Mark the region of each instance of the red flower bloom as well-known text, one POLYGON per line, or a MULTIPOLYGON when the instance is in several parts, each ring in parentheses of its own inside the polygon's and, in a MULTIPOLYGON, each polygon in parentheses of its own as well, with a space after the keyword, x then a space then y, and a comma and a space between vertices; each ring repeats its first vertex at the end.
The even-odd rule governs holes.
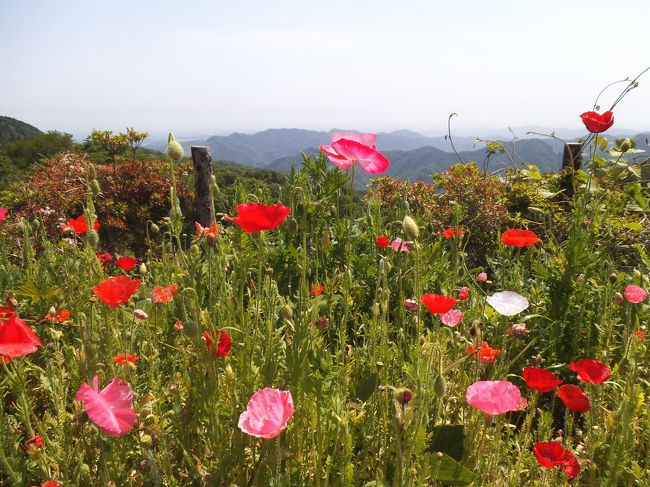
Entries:
POLYGON ((421 298, 421 303, 425 305, 428 309, 431 314, 443 314, 448 312, 456 305, 458 301, 452 298, 442 295, 434 294, 430 294, 426 293, 421 298))
POLYGON ((179 332, 183 330, 184 328, 184 322, 181 320, 177 320, 174 325, 174 327, 175 331, 179 332))
POLYGON ((0 306, 0 319, 17 316, 16 315, 15 310, 10 307, 0 306))
POLYGON ((467 287, 463 287, 459 290, 458 295, 458 299, 461 301, 463 301, 469 298, 470 296, 470 292, 468 288, 467 287))
POLYGON ((0 355, 9 357, 10 359, 30 354, 36 351, 42 344, 39 338, 34 332, 23 320, 16 316, 12 316, 3 321, 0 321, 0 355))
POLYGON ((377 236, 375 239, 375 246, 378 248, 387 248, 390 242, 390 240, 387 236, 381 235, 382 236, 377 236))
POLYGON ((556 394, 572 412, 585 412, 591 409, 591 404, 588 397, 579 387, 569 384, 565 384, 558 387, 556 394))
POLYGON ((319 285, 315 283, 311 285, 311 291, 310 291, 312 296, 318 296, 324 293, 325 288, 323 284, 319 285))
POLYGON ((217 226, 215 221, 212 221, 211 225, 207 228, 203 227, 199 222, 195 222, 195 226, 197 234, 193 241, 197 241, 203 236, 212 238, 216 238, 219 230, 217 226))
POLYGON ((537 235, 533 231, 521 229, 511 229, 503 232, 501 239, 502 243, 508 246, 521 247, 526 247, 531 246, 541 241, 537 235))
POLYGON ((277 228, 286 218, 290 213, 290 209, 282 204, 268 205, 257 203, 237 204, 237 210, 238 216, 230 218, 229 219, 239 226, 244 231, 250 233, 277 228))
POLYGON ((8 208, 0 207, 0 222, 4 221, 6 218, 6 216, 9 212, 8 208))
POLYGON ((115 264, 122 269, 126 271, 129 271, 137 264, 138 260, 132 257, 127 256, 123 256, 115 260, 115 264))
POLYGON ((172 301, 174 295, 179 291, 179 286, 175 284, 170 284, 165 287, 157 286, 152 290, 151 295, 151 299, 153 303, 167 303, 172 301))
POLYGON ((569 368, 577 373, 580 380, 587 383, 601 384, 611 377, 611 371, 608 365, 600 361, 587 359, 582 359, 575 362, 571 362, 569 368))
POLYGON ((442 234, 444 238, 449 239, 456 237, 460 237, 464 235, 464 233, 465 233, 463 229, 459 227, 449 227, 443 231, 442 234))
POLYGON ((225 357, 230 353, 232 338, 225 330, 217 331, 211 331, 202 333, 208 352, 211 352, 214 357, 225 357), (218 341, 216 349, 211 350, 213 342, 218 341))
POLYGON ((528 386, 531 388, 541 392, 549 392, 562 383, 563 381, 556 378, 554 374, 546 370, 537 367, 529 366, 523 369, 523 378, 528 386))
POLYGON ((539 463, 542 467, 552 468, 558 466, 571 478, 575 478, 580 473, 580 466, 573 453, 567 450, 558 442, 536 442, 533 448, 533 452, 539 463))
POLYGON ((479 349, 478 350, 471 346, 467 348, 467 354, 473 354, 477 353, 477 359, 484 363, 491 363, 496 362, 496 356, 503 351, 500 349, 494 349, 490 347, 486 341, 483 341, 479 349))
POLYGON ((113 357, 113 362, 120 365, 125 365, 128 363, 132 363, 134 364, 138 362, 139 358, 139 356, 135 356, 128 354, 123 353, 117 356, 113 357))
MULTIPOLYGON (((80 235, 86 233, 88 229, 84 214, 75 219, 73 218, 69 218, 67 225, 63 224, 61 228, 65 231, 71 229, 73 230, 75 234, 80 235)), ((96 219, 93 223, 93 228, 96 232, 100 229, 100 224, 96 219)))
POLYGON ((49 480, 47 481, 42 483, 41 486, 42 487, 60 487, 60 483, 57 481, 53 480, 49 480))
POLYGON ((582 114, 580 116, 585 126, 590 133, 601 133, 609 129, 613 125, 614 121, 613 112, 609 111, 599 114, 593 110, 582 114))
POLYGON ((142 281, 138 279, 134 280, 127 276, 114 276, 107 279, 101 283, 93 287, 92 290, 98 298, 102 300, 107 305, 112 308, 116 308, 120 305, 126 303, 133 294, 137 291, 142 281))
POLYGON ((54 322, 62 323, 69 319, 71 315, 70 311, 66 309, 60 309, 54 314, 53 315, 49 313, 45 316, 45 319, 49 321, 54 322))
POLYGON ((25 451, 30 451, 30 449, 40 449, 43 447, 44 443, 43 438, 39 435, 37 435, 31 438, 30 438, 24 442, 23 447, 25 451))
POLYGON ((109 253, 97 253, 96 256, 97 258, 100 262, 104 270, 107 266, 113 259, 112 255, 109 253))
POLYGON ((645 333, 642 331, 634 331, 633 334, 634 335, 638 337, 639 342, 643 342, 645 337, 645 333))

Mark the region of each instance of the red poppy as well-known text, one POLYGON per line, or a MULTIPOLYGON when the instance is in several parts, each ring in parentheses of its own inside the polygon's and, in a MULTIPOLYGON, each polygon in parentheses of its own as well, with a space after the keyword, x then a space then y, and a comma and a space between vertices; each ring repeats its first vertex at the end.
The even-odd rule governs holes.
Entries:
POLYGON ((174 330, 178 332, 182 331, 184 328, 184 322, 181 320, 177 320, 174 325, 174 330))
POLYGON ((212 238, 216 238, 219 231, 215 221, 214 220, 208 228, 204 227, 199 223, 195 221, 195 226, 197 234, 193 241, 197 241, 203 236, 212 238))
POLYGON ((4 221, 6 218, 6 216, 9 212, 8 208, 0 207, 0 222, 4 221))
POLYGON ((599 114, 593 110, 582 114, 580 116, 585 126, 590 133, 601 133, 609 129, 613 125, 614 121, 613 112, 609 111, 599 114))
POLYGON ((519 247, 526 247, 531 246, 541 241, 537 235, 533 231, 522 229, 511 229, 503 232, 501 239, 502 243, 508 246, 519 247))
POLYGON ((572 412, 585 412, 591 410, 591 403, 588 397, 579 387, 569 384, 566 384, 559 386, 556 392, 557 395, 572 412))
POLYGON ((35 436, 30 438, 23 443, 23 447, 25 451, 29 451, 32 449, 40 449, 43 447, 44 443, 43 438, 39 435, 35 435, 35 436))
POLYGON ((66 309, 61 309, 52 314, 48 313, 45 317, 45 319, 49 321, 54 322, 62 323, 69 319, 71 315, 70 311, 66 309))
POLYGON ((139 361, 139 356, 135 356, 128 354, 123 353, 117 356, 113 357, 113 362, 120 365, 126 365, 127 363, 131 363, 135 364, 139 361))
POLYGON ((463 287, 459 290, 458 295, 458 299, 461 301, 467 300, 470 296, 470 292, 468 288, 467 287, 463 287))
POLYGON ((142 281, 138 279, 132 279, 127 276, 114 276, 107 279, 101 283, 93 287, 92 290, 98 298, 102 300, 107 305, 112 308, 116 308, 120 305, 126 303, 133 294, 137 291, 142 281))
POLYGON ((239 226, 244 231, 250 233, 277 228, 286 218, 290 213, 290 208, 278 203, 274 205, 266 205, 258 203, 237 204, 237 210, 238 216, 230 218, 229 219, 239 226))
POLYGON ((390 242, 390 240, 387 236, 381 235, 382 236, 377 236, 375 239, 375 246, 378 248, 387 248, 390 242))
POLYGON ((539 463, 542 467, 552 468, 558 466, 571 478, 575 478, 580 473, 580 466, 573 453, 567 450, 558 442, 536 442, 533 448, 533 452, 539 463))
POLYGON ((232 338, 225 330, 217 331, 211 331, 202 333, 208 352, 211 352, 214 357, 225 357, 230 353, 232 338), (217 341, 218 336, 218 343, 216 349, 211 350, 213 342, 217 341))
POLYGON ((639 342, 643 342, 645 337, 645 333, 642 331, 636 331, 632 332, 632 334, 638 337, 639 342))
POLYGON ((3 321, 0 321, 0 355, 9 357, 10 359, 33 353, 42 345, 41 341, 31 328, 20 318, 16 316, 12 316, 3 321))
MULTIPOLYGON (((80 235, 86 233, 88 229, 84 214, 75 219, 73 218, 68 219, 67 225, 62 225, 62 230, 67 230, 72 229, 76 235, 80 235)), ((100 224, 96 219, 93 223, 93 229, 97 232, 100 228, 100 224)))
POLYGON ((115 264, 122 269, 126 271, 129 271, 137 264, 138 260, 132 257, 127 256, 123 256, 115 260, 115 264))
POLYGON ((494 349, 490 347, 486 341, 483 341, 479 349, 478 350, 471 346, 467 348, 467 354, 477 354, 477 359, 484 363, 492 363, 496 362, 496 357, 503 351, 500 349, 494 349))
POLYGON ((464 235, 464 233, 465 233, 463 229, 459 227, 449 227, 443 231, 442 234, 444 238, 449 239, 456 237, 460 237, 464 235))
POLYGON ((578 374, 579 378, 582 382, 596 384, 601 384, 611 377, 611 371, 608 365, 597 360, 581 359, 576 362, 572 362, 569 364, 569 368, 578 374))
POLYGON ((325 288, 323 284, 315 284, 315 283, 311 285, 311 291, 310 291, 312 296, 318 296, 324 293, 325 288))
POLYGON ((549 392, 562 383, 563 381, 556 378, 554 374, 544 369, 532 366, 529 366, 523 369, 523 378, 528 386, 531 388, 541 392, 549 392))
POLYGON ((107 266, 113 259, 112 255, 109 253, 97 253, 96 256, 97 258, 100 262, 104 270, 107 266))
POLYGON ((57 481, 53 480, 49 480, 47 481, 42 483, 41 486, 42 487, 60 487, 60 483, 57 481))
POLYGON ((153 303, 167 303, 172 301, 174 296, 178 291, 180 287, 176 284, 170 284, 164 287, 158 286, 154 287, 151 293, 151 299, 153 303))
POLYGON ((453 298, 442 295, 435 294, 431 294, 427 293, 421 297, 421 303, 425 305, 428 309, 431 314, 443 314, 448 312, 456 305, 458 301, 453 298))
POLYGON ((15 310, 10 307, 0 306, 0 319, 16 316, 15 310))

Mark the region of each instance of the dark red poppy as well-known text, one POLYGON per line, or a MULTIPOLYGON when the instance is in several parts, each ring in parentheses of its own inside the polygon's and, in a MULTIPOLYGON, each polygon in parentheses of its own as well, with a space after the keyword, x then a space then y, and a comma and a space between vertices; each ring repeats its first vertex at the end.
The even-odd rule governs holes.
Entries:
POLYGON ((126 303, 133 294, 137 291, 142 281, 138 279, 132 279, 127 276, 114 276, 107 279, 101 283, 93 287, 92 290, 98 298, 102 300, 107 305, 112 308, 116 308, 120 305, 126 303))
POLYGON ((541 392, 549 392, 562 383, 563 381, 556 378, 554 374, 544 369, 532 366, 529 366, 523 369, 523 378, 528 386, 531 388, 541 392))
POLYGON ((390 240, 387 236, 381 235, 382 236, 377 236, 375 239, 375 246, 378 248, 387 248, 390 242, 390 240))
POLYGON ((42 437, 39 435, 35 435, 35 436, 30 438, 23 443, 23 446, 24 450, 28 452, 32 449, 40 449, 44 446, 44 442, 42 437))
POLYGON ((575 478, 580 473, 580 466, 573 453, 567 450, 558 442, 536 442, 533 448, 533 452, 539 463, 542 467, 552 468, 558 466, 571 478, 575 478))
POLYGON ((597 360, 586 359, 582 359, 575 362, 570 362, 569 367, 570 369, 577 373, 580 380, 586 383, 601 384, 611 377, 611 371, 608 365, 597 360))
POLYGON ((62 323, 69 319, 71 315, 70 311, 66 309, 61 309, 52 314, 48 313, 45 317, 45 319, 49 321, 54 322, 62 323))
POLYGON ((591 403, 588 397, 579 387, 569 384, 565 384, 558 387, 555 394, 563 401, 567 408, 574 412, 585 412, 591 410, 591 403))
POLYGON ((613 125, 614 121, 613 112, 609 111, 599 114, 593 110, 582 114, 580 116, 585 126, 590 133, 601 133, 609 129, 613 125))
POLYGON ((532 230, 518 229, 511 229, 503 232, 501 239, 502 243, 508 246, 519 247, 526 247, 531 246, 541 241, 537 235, 532 230))
POLYGON ((113 362, 120 365, 126 365, 127 363, 131 363, 135 364, 139 361, 139 356, 134 356, 130 354, 126 354, 124 353, 113 357, 113 362))
POLYGON ((155 286, 151 293, 151 299, 153 303, 167 303, 172 301, 174 296, 178 291, 180 287, 176 284, 170 284, 164 287, 160 286, 155 286))
POLYGON ((465 233, 463 229, 459 227, 449 227, 443 231, 442 234, 444 238, 449 239, 456 237, 460 237, 464 235, 464 233, 465 233))
POLYGON ((0 222, 1 222, 5 220, 7 215, 9 212, 8 208, 0 207, 0 222))
POLYGON ((470 292, 468 288, 467 287, 463 287, 459 290, 458 295, 458 299, 461 301, 467 300, 470 296, 470 292))
POLYGON ((97 253, 96 256, 97 258, 100 262, 104 270, 113 259, 112 255, 109 253, 97 253))
POLYGON ((208 352, 211 352, 214 357, 225 357, 230 353, 232 338, 225 330, 217 331, 211 331, 202 333, 208 352), (218 340, 216 349, 212 350, 213 341, 214 342, 218 340))
MULTIPOLYGON (((80 235, 86 233, 88 229, 84 214, 83 214, 76 218, 70 218, 67 223, 67 225, 62 225, 62 230, 73 230, 75 234, 80 235)), ((93 229, 97 232, 100 228, 100 224, 96 219, 93 223, 93 229)))
POLYGON ((317 284, 315 283, 311 285, 311 287, 310 291, 312 296, 318 296, 324 293, 325 288, 323 284, 317 284))
POLYGON ((471 346, 467 348, 467 354, 477 354, 477 359, 484 363, 492 363, 496 362, 496 357, 503 351, 500 349, 494 349, 490 347, 486 341, 483 341, 478 349, 471 346))
POLYGON ((456 299, 442 295, 435 294, 431 294, 427 293, 421 297, 421 303, 425 305, 428 309, 431 314, 442 314, 446 313, 452 309, 458 302, 456 299))
POLYGON ((277 228, 286 218, 290 213, 290 208, 278 203, 274 205, 266 205, 258 203, 237 204, 237 216, 230 219, 244 231, 250 233, 277 228))
POLYGON ((12 316, 0 322, 0 355, 14 358, 33 353, 42 345, 41 341, 31 328, 20 318, 16 316, 12 316))
POLYGON ((126 271, 129 271, 137 264, 138 260, 132 257, 127 256, 123 256, 115 260, 115 264, 122 269, 126 271))

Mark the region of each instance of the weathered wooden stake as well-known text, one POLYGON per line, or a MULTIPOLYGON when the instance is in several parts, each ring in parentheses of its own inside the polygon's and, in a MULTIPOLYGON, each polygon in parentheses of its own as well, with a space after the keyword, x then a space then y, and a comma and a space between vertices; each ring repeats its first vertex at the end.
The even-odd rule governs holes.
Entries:
POLYGON ((583 145, 579 143, 569 143, 564 145, 564 149, 562 167, 562 176, 563 174, 562 187, 565 195, 570 198, 575 194, 575 180, 574 176, 575 172, 581 169, 582 157, 582 150, 583 145))
POLYGON ((210 188, 212 172, 212 159, 209 146, 191 146, 191 150, 195 179, 195 187, 196 209, 197 221, 202 225, 206 227, 210 225, 213 219, 210 197, 210 188))

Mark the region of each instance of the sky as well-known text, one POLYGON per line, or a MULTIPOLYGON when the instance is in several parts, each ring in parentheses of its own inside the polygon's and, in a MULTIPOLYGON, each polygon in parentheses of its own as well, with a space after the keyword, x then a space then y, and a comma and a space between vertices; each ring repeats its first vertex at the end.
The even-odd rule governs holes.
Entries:
MULTIPOLYGON (((452 128, 457 134, 480 135, 472 132, 507 127, 534 126, 581 128, 579 114, 591 109, 600 90, 611 82, 635 76, 650 65, 647 30, 650 25, 649 0, 492 1, 380 0, 364 1, 214 0, 210 1, 114 0, 108 2, 61 0, 0 0, 0 114, 14 117, 46 130, 59 130, 83 136, 95 129, 123 130, 128 126, 157 135, 172 130, 181 135, 248 133, 268 128, 353 129, 364 131, 414 130, 427 134, 445 134, 448 115, 455 111, 452 128)), ((642 131, 650 131, 650 71, 615 110, 616 126, 642 131)), ((619 84, 605 91, 601 107, 608 108, 624 86, 619 84)))

